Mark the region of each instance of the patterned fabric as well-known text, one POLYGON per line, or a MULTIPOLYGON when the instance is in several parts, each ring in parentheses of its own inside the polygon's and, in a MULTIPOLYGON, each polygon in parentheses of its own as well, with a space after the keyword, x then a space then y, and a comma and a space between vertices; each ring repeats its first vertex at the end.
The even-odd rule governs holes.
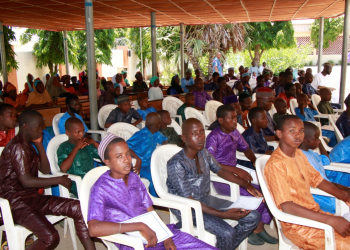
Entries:
POLYGON ((14 128, 12 129, 8 129, 10 130, 6 133, 5 131, 0 131, 0 147, 5 147, 11 139, 12 140, 15 136, 15 130, 14 128))
POLYGON ((287 97, 285 92, 281 93, 276 97, 279 98, 280 98, 286 101, 288 110, 290 107, 290 100, 295 98, 292 96, 288 97, 290 98, 287 97))
POLYGON ((204 86, 204 90, 207 91, 213 91, 219 88, 218 84, 213 82, 208 83, 210 84, 205 84, 204 86))
POLYGON ((213 72, 217 72, 216 71, 215 67, 217 67, 218 72, 220 76, 223 76, 223 71, 221 63, 219 58, 215 57, 213 60, 213 64, 212 62, 213 68, 213 72))
POLYGON ((157 112, 155 108, 153 107, 148 107, 150 108, 145 109, 147 110, 137 109, 137 111, 143 119, 143 120, 147 120, 146 119, 147 114, 154 112, 157 112))
MULTIPOLYGON (((182 121, 185 121, 186 119, 185 114, 185 110, 187 107, 185 102, 184 104, 180 106, 177 110, 177 114, 176 112, 177 115, 181 115, 182 119, 182 121)), ((189 107, 195 108, 195 106, 193 105, 189 107)))
MULTIPOLYGON (((325 214, 314 200, 310 190, 310 186, 317 187, 323 180, 322 176, 309 163, 307 158, 300 149, 296 149, 295 158, 289 157, 283 153, 279 147, 272 154, 265 167, 264 173, 269 190, 273 197, 277 206, 281 211, 281 204, 288 201, 291 201, 301 206, 319 213, 325 214), (298 193, 294 191, 298 189, 298 193)), ((289 223, 281 222, 284 235, 294 244, 303 249, 325 249, 324 231, 322 230, 313 228, 289 223)), ((349 237, 344 238, 335 231, 336 245, 337 249, 350 249, 350 242, 349 237)))
POLYGON ((305 94, 307 94, 311 96, 311 95, 316 94, 317 94, 316 88, 315 90, 311 83, 304 83, 302 87, 302 92, 305 94))
POLYGON ((159 132, 161 132, 165 137, 166 135, 169 144, 175 144, 180 147, 182 147, 183 142, 182 140, 173 127, 168 127, 165 129, 160 129, 159 132))
POLYGON ((120 109, 119 107, 118 107, 111 111, 106 121, 106 125, 108 123, 112 123, 123 122, 131 124, 131 121, 133 117, 136 120, 142 118, 138 112, 133 108, 130 108, 128 112, 124 114, 120 109))
POLYGON ((196 90, 191 93, 195 96, 195 106, 202 107, 200 108, 205 108, 206 101, 213 100, 213 99, 207 92, 203 90, 204 91, 198 91, 196 90))
POLYGON ((349 136, 350 134, 350 116, 345 112, 343 112, 339 117, 336 122, 336 125, 343 136, 345 138, 349 136))
MULTIPOLYGON (((66 121, 70 118, 71 118, 70 114, 67 112, 65 112, 63 116, 60 119, 58 123, 59 130, 60 134, 64 134, 66 133, 65 126, 66 121)), ((74 114, 76 118, 77 118, 82 121, 82 122, 84 125, 84 129, 85 133, 89 130, 85 123, 83 119, 80 115, 76 114, 74 114)))
POLYGON ((256 131, 252 128, 254 127, 250 127, 242 133, 242 135, 246 142, 248 143, 249 147, 254 153, 263 154, 268 150, 274 150, 274 147, 268 145, 266 140, 265 139, 261 130, 260 131, 258 134, 256 131))
POLYGON ((188 87, 187 89, 186 87, 187 85, 191 86, 194 85, 194 79, 192 78, 191 77, 188 81, 186 78, 182 78, 181 81, 181 88, 182 88, 184 93, 188 93, 189 91, 188 87))
POLYGON ((295 108, 295 112, 298 117, 303 121, 315 121, 314 115, 318 115, 319 114, 318 111, 309 109, 310 108, 304 108, 304 115, 302 115, 299 108, 297 108, 299 107, 295 108))
MULTIPOLYGON (((115 179, 110 176, 110 171, 107 171, 96 181, 91 190, 89 202, 88 221, 93 220, 104 221, 116 223, 124 221, 133 218, 142 214, 147 213, 147 208, 151 207, 153 203, 142 182, 138 176, 131 171, 128 178, 128 185, 126 185, 122 179, 115 179), (109 190, 108 194, 105 190, 109 190)), ((204 249, 202 250, 216 249, 188 234, 182 232, 174 225, 168 225, 168 228, 172 231, 174 235, 172 238, 178 250, 197 249, 204 249)), ((153 250, 165 250, 163 243, 158 243, 155 247, 147 248, 153 250)), ((116 244, 119 250, 131 250, 132 248, 124 245, 116 244)))
POLYGON ((271 136, 275 135, 275 123, 272 118, 269 112, 266 112, 268 121, 268 126, 267 128, 262 130, 263 131, 263 135, 266 136, 271 136))
MULTIPOLYGON (((334 114, 334 111, 332 106, 330 102, 319 102, 318 106, 317 104, 318 111, 322 114, 334 114)), ((329 124, 328 119, 323 118, 321 119, 320 120, 321 124, 323 125, 327 125, 329 124)))
MULTIPOLYGON (((83 178, 87 172, 94 168, 94 158, 100 159, 97 150, 91 143, 90 145, 78 150, 78 151, 70 168, 67 172, 69 174, 77 175, 83 178)), ((75 146, 76 145, 71 143, 67 140, 60 145, 57 151, 58 165, 61 166, 62 162, 67 159, 70 154, 75 146)), ((72 181, 72 185, 71 192, 78 198, 76 183, 72 181)))

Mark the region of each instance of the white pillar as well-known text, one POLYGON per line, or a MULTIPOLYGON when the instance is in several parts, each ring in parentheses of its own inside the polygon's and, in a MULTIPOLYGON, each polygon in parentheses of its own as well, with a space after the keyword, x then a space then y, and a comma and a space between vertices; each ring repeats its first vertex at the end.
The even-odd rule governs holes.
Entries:
MULTIPOLYGON (((96 79, 96 67, 95 54, 94 31, 93 8, 93 0, 85 0, 85 12, 86 34, 87 51, 88 71, 88 82, 90 109, 90 115, 91 129, 96 130, 98 129, 98 122, 97 118, 98 114, 97 100, 96 79)), ((97 140, 97 135, 93 135, 93 139, 97 140)))
POLYGON ((182 22, 180 25, 180 60, 181 66, 180 64, 181 68, 181 75, 180 79, 184 78, 185 73, 184 70, 184 25, 182 22))
POLYGON ((5 45, 3 29, 3 24, 4 23, 0 22, 0 48, 1 62, 2 68, 3 84, 4 84, 8 81, 7 68, 6 53, 5 49, 5 45))
POLYGON ((69 70, 69 64, 68 51, 67 36, 67 32, 65 29, 63 32, 63 36, 64 52, 64 57, 65 61, 66 73, 68 75, 70 75, 69 70))
POLYGON ((140 50, 141 58, 140 56, 141 62, 141 71, 142 75, 144 74, 143 69, 143 57, 142 52, 143 54, 142 43, 142 27, 140 27, 140 50))
POLYGON ((152 54, 152 76, 157 76, 157 67, 156 50, 156 14, 155 12, 151 12, 151 36, 152 54))
POLYGON ((322 57, 323 45, 324 29, 324 17, 320 17, 319 32, 319 40, 318 57, 318 71, 316 72, 321 72, 322 64, 322 57))
POLYGON ((349 36, 350 22, 350 0, 346 0, 345 3, 345 14, 344 18, 343 39, 342 60, 341 72, 341 76, 340 93, 340 102, 343 106, 344 108, 345 93, 346 85, 347 65, 348 43, 349 36))

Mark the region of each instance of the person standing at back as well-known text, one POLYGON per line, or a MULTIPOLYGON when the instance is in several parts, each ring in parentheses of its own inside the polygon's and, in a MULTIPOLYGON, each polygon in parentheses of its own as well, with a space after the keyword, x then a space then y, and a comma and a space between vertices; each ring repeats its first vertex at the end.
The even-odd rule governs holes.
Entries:
POLYGON ((222 56, 220 52, 217 52, 216 56, 213 60, 213 64, 212 62, 213 68, 213 72, 218 72, 220 76, 223 76, 223 71, 222 66, 220 60, 221 56, 222 56))

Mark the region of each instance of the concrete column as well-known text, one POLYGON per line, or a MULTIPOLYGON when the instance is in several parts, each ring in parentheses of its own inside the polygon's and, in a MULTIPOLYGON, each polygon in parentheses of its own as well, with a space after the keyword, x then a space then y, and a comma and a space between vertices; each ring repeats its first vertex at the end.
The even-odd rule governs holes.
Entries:
POLYGON ((141 68, 140 66, 141 70, 141 72, 144 76, 143 65, 143 57, 142 52, 143 54, 142 43, 142 27, 140 27, 140 50, 141 58, 140 56, 141 62, 141 68))
POLYGON ((0 46, 1 64, 2 68, 3 84, 5 84, 8 80, 7 67, 6 54, 5 49, 5 45, 3 29, 3 24, 4 23, 0 22, 0 46))
POLYGON ((323 45, 324 29, 324 17, 320 17, 319 32, 319 40, 318 57, 318 71, 316 72, 321 72, 322 68, 322 57, 323 45))
POLYGON ((181 66, 180 64, 181 68, 181 77, 180 79, 184 78, 185 73, 184 70, 184 25, 182 22, 180 25, 180 60, 181 66))
POLYGON ((64 51, 64 57, 65 61, 66 73, 68 75, 70 75, 69 70, 69 63, 68 52, 67 37, 67 31, 65 31, 67 30, 63 31, 63 35, 64 51))
MULTIPOLYGON (((96 81, 96 66, 95 55, 94 32, 93 9, 93 0, 85 0, 85 12, 86 34, 87 51, 88 71, 89 94, 90 110, 90 115, 91 129, 98 130, 98 118, 97 120, 98 114, 97 98, 96 81)), ((97 141, 97 135, 93 134, 93 138, 97 141)))
POLYGON ((152 54, 152 76, 157 76, 157 67, 156 50, 156 14, 155 12, 151 12, 151 36, 152 54))
POLYGON ((339 98, 340 96, 340 100, 339 100, 343 107, 344 107, 345 93, 346 86, 347 64, 348 44, 350 25, 350 0, 346 0, 345 3, 345 14, 344 18, 343 39, 342 59, 341 72, 341 76, 340 93, 339 98))

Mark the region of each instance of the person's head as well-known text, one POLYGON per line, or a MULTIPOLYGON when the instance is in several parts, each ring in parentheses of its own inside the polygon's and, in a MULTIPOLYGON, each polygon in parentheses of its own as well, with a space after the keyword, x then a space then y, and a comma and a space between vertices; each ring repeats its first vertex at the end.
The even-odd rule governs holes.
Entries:
POLYGON ((313 81, 313 77, 312 73, 308 72, 305 74, 305 83, 308 84, 312 83, 313 81))
POLYGON ((36 79, 34 82, 34 84, 36 91, 40 94, 42 94, 45 90, 44 84, 43 83, 40 79, 36 79))
POLYGON ((219 77, 217 81, 217 82, 219 86, 219 88, 223 89, 227 86, 226 81, 227 80, 223 77, 219 77))
POLYGON ((186 78, 188 79, 192 77, 192 70, 191 69, 187 69, 186 72, 186 78))
POLYGON ((120 95, 117 99, 117 104, 120 109, 124 114, 128 112, 129 112, 129 111, 131 107, 130 101, 128 96, 124 95, 120 95))
POLYGON ((312 75, 312 68, 307 68, 306 71, 306 73, 311 73, 312 75))
POLYGON ((146 96, 141 96, 143 97, 139 97, 138 101, 139 107, 140 105, 141 110, 146 110, 148 107, 149 106, 148 101, 148 97, 146 96))
POLYGON ((215 83, 217 83, 217 81, 220 76, 221 75, 217 72, 214 72, 212 76, 212 81, 215 83))
POLYGON ((244 84, 249 82, 250 78, 250 74, 246 72, 247 73, 243 73, 242 76, 241 80, 243 83, 244 84))
POLYGON ((34 110, 25 110, 20 114, 18 118, 19 126, 20 129, 19 133, 26 137, 29 140, 34 140, 38 139, 42 136, 44 123, 44 119, 43 117, 38 111, 34 110))
POLYGON ((349 94, 344 101, 345 106, 346 104, 347 109, 350 108, 350 94, 349 94))
POLYGON ((284 84, 293 83, 293 73, 289 72, 291 71, 286 71, 284 75, 284 84))
POLYGON ((76 84, 77 82, 77 78, 78 77, 74 76, 71 78, 72 84, 76 84))
POLYGON ((272 82, 276 83, 278 81, 278 77, 277 76, 273 76, 272 81, 272 82))
POLYGON ((202 79, 200 78, 196 78, 195 81, 195 89, 198 91, 203 91, 204 87, 204 84, 202 79))
POLYGON ((296 95, 296 88, 294 84, 292 83, 287 83, 289 84, 285 84, 284 88, 286 96, 288 97, 286 98, 294 97, 295 99, 296 95))
POLYGON ((198 151, 200 151, 204 148, 205 144, 205 131, 203 125, 198 119, 194 118, 190 118, 186 120, 185 120, 182 125, 182 139, 184 142, 187 148, 198 151))
POLYGON ((221 58, 222 54, 219 52, 217 52, 216 56, 219 60, 221 58))
POLYGON ((293 115, 287 115, 281 117, 278 124, 277 123, 276 135, 280 140, 280 146, 282 145, 283 148, 298 148, 302 142, 304 138, 304 124, 301 119, 297 116, 293 115))
POLYGON ((232 77, 233 75, 234 77, 234 68, 232 67, 231 66, 228 70, 228 75, 232 77))
POLYGON ((16 100, 17 94, 17 90, 15 86, 13 84, 9 83, 8 83, 6 87, 5 91, 9 96, 12 100, 16 100))
POLYGON ((325 62, 324 67, 322 72, 328 75, 330 75, 331 74, 333 65, 330 63, 326 63, 325 62))
POLYGON ((288 67, 286 70, 285 68, 285 72, 289 72, 293 74, 293 68, 292 67, 288 67))
POLYGON ((305 82, 305 76, 301 76, 303 77, 299 77, 299 82, 302 86, 305 82))
POLYGON ((123 70, 121 73, 124 79, 128 78, 127 77, 127 71, 123 70))
POLYGON ((33 75, 32 75, 28 73, 27 78, 28 82, 32 83, 34 79, 33 75))
POLYGON ((268 121, 267 114, 264 109, 258 107, 254 107, 249 111, 248 116, 249 119, 252 124, 253 125, 260 129, 264 129, 268 127, 268 121))
POLYGON ((245 67, 244 72, 247 73, 249 72, 249 68, 247 67, 245 67))
POLYGON ((151 85, 154 87, 158 87, 159 85, 159 78, 155 76, 151 78, 150 81, 151 85))
POLYGON ((314 124, 310 122, 304 121, 304 139, 301 145, 305 149, 309 150, 309 149, 313 150, 319 147, 320 141, 319 136, 320 138, 320 131, 318 127, 314 124))
POLYGON ((143 80, 143 76, 141 72, 140 71, 136 73, 135 76, 136 80, 140 82, 144 81, 143 80))
POLYGON ((299 94, 303 93, 302 92, 302 85, 300 83, 296 83, 294 84, 296 91, 296 95, 299 94))
POLYGON ((264 78, 264 77, 265 76, 261 75, 257 77, 257 87, 263 87, 264 85, 264 81, 265 83, 264 78))
POLYGON ((234 84, 234 88, 239 92, 241 92, 245 89, 244 88, 242 81, 237 81, 235 85, 234 84))
POLYGON ((82 85, 85 86, 86 89, 88 86, 88 77, 87 76, 83 76, 82 79, 82 85))
POLYGON ((263 62, 262 66, 263 64, 263 67, 266 67, 266 62, 263 62))
MULTIPOLYGON (((299 70, 298 73, 299 77, 304 77, 306 72, 303 70, 299 70)), ((300 81, 300 80, 299 79, 299 81, 300 81)))
POLYGON ((17 123, 17 115, 16 110, 12 105, 8 104, 1 104, 0 107, 0 122, 2 127, 6 129, 12 129, 16 127, 17 123))
POLYGON ((270 80, 270 71, 268 69, 264 69, 263 73, 262 74, 264 77, 265 82, 269 80, 270 80))
POLYGON ((164 125, 168 126, 169 125, 172 123, 172 119, 171 119, 169 111, 165 110, 161 110, 157 112, 161 118, 161 124, 164 125))
POLYGON ((227 105, 223 105, 218 108, 216 114, 218 121, 220 124, 221 130, 225 133, 229 133, 234 131, 237 127, 237 114, 235 110, 232 106, 225 104, 227 105))
POLYGON ((185 102, 187 106, 193 106, 195 102, 195 96, 191 93, 187 93, 185 96, 185 102))
POLYGON ((113 93, 115 92, 114 85, 112 81, 108 81, 106 82, 104 88, 105 86, 105 91, 107 91, 113 93))
POLYGON ((243 73, 244 73, 245 69, 243 65, 242 64, 239 68, 239 72, 241 76, 243 73))
POLYGON ((81 106, 79 98, 74 94, 69 94, 66 98, 66 100, 65 100, 68 110, 69 110, 75 114, 79 114, 81 106))
POLYGON ((249 110, 251 109, 252 101, 252 100, 251 96, 247 93, 242 93, 239 98, 239 103, 241 107, 242 111, 249 110))
POLYGON ((64 77, 63 75, 63 79, 62 83, 63 81, 63 86, 65 86, 69 87, 70 85, 70 80, 71 80, 69 75, 65 75, 64 77))
POLYGON ((66 120, 65 125, 66 134, 68 137, 70 142, 74 144, 79 140, 84 139, 85 129, 83 122, 79 119, 75 117, 71 117, 66 120))
POLYGON ((253 62, 255 61, 251 62, 251 64, 254 68, 255 66, 255 62, 253 62))
POLYGON ((174 75, 176 76, 173 76, 171 82, 171 86, 175 86, 180 84, 180 79, 178 75, 174 75))
POLYGON ((332 91, 331 93, 330 89, 326 88, 322 88, 321 90, 320 88, 320 93, 321 101, 324 102, 330 102, 332 98, 332 91))
POLYGON ((199 69, 195 69, 195 74, 198 79, 200 77, 200 73, 201 73, 199 69))
POLYGON ((117 73, 116 76, 116 82, 118 83, 122 82, 122 75, 119 73, 117 73))
POLYGON ((47 83, 50 78, 50 74, 46 74, 45 76, 46 82, 47 83))
POLYGON ((287 112, 287 104, 285 100, 281 98, 276 98, 274 102, 274 105, 278 114, 285 115, 287 112))
POLYGON ((307 96, 308 95, 302 94, 301 94, 297 95, 298 108, 299 107, 300 109, 304 109, 304 108, 308 107, 309 100, 307 96))
POLYGON ((279 77, 278 81, 283 82, 284 82, 285 74, 285 72, 281 72, 279 73, 279 77))
POLYGON ((223 103, 226 104, 230 105, 232 107, 236 110, 237 115, 241 115, 242 113, 241 107, 238 101, 238 99, 236 95, 230 95, 232 96, 227 96, 223 98, 223 103))
POLYGON ((268 111, 271 109, 274 99, 274 94, 273 90, 267 87, 261 87, 256 90, 257 106, 258 107, 262 108, 266 111, 268 111))
POLYGON ((152 134, 156 133, 161 127, 161 118, 159 114, 155 112, 150 112, 152 113, 148 113, 146 117, 146 121, 145 124, 146 126, 152 134))

